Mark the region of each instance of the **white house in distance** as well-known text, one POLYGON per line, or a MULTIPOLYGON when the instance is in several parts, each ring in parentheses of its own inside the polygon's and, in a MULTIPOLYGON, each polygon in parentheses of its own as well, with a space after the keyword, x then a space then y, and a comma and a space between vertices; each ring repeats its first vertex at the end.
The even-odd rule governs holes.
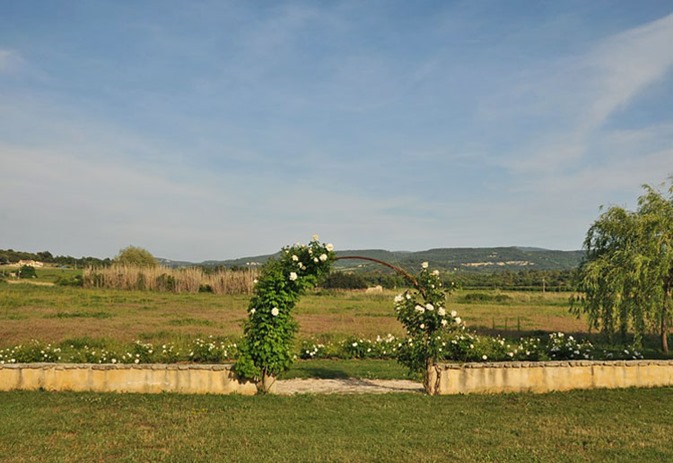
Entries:
POLYGON ((29 266, 35 268, 42 268, 44 265, 44 263, 38 261, 32 260, 21 260, 16 264, 20 267, 26 265, 24 266, 29 266))

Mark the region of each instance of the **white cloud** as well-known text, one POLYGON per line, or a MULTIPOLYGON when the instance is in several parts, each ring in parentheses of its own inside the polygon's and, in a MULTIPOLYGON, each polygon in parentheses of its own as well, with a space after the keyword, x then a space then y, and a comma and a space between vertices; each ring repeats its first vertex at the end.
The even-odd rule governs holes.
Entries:
POLYGON ((673 42, 673 13, 660 19, 610 38, 600 45, 586 57, 585 63, 590 72, 594 73, 592 89, 595 93, 593 99, 589 102, 587 114, 582 124, 583 130, 591 130, 599 127, 616 111, 626 106, 647 87, 659 81, 673 70, 673 54, 670 47, 673 42))
MULTIPOLYGON (((518 88, 506 107, 514 124, 530 124, 529 139, 523 141, 518 153, 511 153, 502 163, 504 168, 521 175, 563 176, 608 157, 614 158, 613 154, 607 153, 601 148, 617 134, 608 124, 621 110, 625 110, 650 88, 671 76, 673 69, 673 55, 670 51, 670 45, 673 41, 673 14, 647 24, 610 37, 595 45, 585 55, 564 58, 534 71, 527 79, 526 84, 518 88)), ((642 157, 651 154, 654 134, 660 139, 670 139, 666 131, 645 129, 641 133, 650 132, 647 144, 630 143, 631 152, 627 156, 642 157)), ((493 109, 488 115, 504 118, 504 112, 493 109)), ((661 111, 654 106, 651 111, 661 111)), ((621 130, 622 136, 629 131, 621 130)))

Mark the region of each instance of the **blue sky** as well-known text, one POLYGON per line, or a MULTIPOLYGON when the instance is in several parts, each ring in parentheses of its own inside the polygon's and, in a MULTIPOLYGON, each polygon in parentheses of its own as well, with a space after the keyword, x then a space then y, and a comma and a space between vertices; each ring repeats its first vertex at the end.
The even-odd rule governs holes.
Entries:
POLYGON ((158 257, 196 261, 273 253, 285 244, 308 241, 314 232, 340 249, 421 250, 438 247, 536 246, 554 249, 579 249, 602 204, 634 207, 643 183, 660 185, 673 173, 673 7, 671 1, 363 1, 339 2, 117 1, 0 1, 0 247, 81 256, 111 257, 128 244, 145 247, 158 257))

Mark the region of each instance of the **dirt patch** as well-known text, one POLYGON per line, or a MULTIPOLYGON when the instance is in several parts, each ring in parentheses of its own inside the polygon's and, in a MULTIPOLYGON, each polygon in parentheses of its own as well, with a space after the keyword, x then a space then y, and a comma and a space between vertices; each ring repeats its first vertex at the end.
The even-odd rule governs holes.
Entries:
POLYGON ((281 395, 310 394, 374 394, 397 393, 413 393, 420 394, 425 392, 421 383, 408 380, 374 380, 350 378, 343 379, 301 379, 281 380, 277 381, 275 393, 281 395))
POLYGON ((52 286, 56 285, 52 282, 37 281, 23 280, 13 280, 9 279, 11 280, 6 280, 7 283, 12 284, 29 284, 39 286, 52 286))

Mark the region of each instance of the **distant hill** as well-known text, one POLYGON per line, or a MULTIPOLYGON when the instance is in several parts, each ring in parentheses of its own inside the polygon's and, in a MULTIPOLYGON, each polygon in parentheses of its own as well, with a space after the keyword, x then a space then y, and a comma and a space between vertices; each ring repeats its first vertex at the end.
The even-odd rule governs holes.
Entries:
MULTIPOLYGON (((525 247, 495 247, 493 248, 440 248, 414 252, 371 249, 367 250, 349 250, 337 251, 337 256, 359 256, 377 259, 408 269, 418 269, 422 262, 428 262, 432 268, 454 271, 489 272, 504 270, 516 271, 525 269, 536 270, 565 270, 577 268, 584 256, 584 251, 564 251, 525 247)), ((210 260, 197 264, 171 261, 167 259, 161 259, 162 264, 174 266, 194 265, 236 267, 254 267, 263 265, 274 254, 218 261, 210 260)), ((336 268, 349 269, 356 271, 376 270, 381 268, 378 264, 366 261, 342 260, 335 263, 336 268)))

